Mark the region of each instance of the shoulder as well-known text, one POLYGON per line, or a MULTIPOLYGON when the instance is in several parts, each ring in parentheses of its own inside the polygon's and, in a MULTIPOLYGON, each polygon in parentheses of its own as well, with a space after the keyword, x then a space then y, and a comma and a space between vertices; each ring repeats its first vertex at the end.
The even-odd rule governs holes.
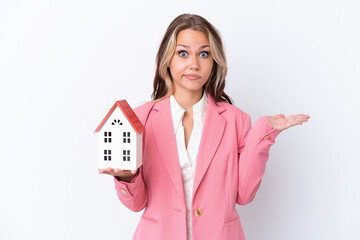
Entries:
POLYGON ((138 106, 133 109, 135 113, 139 119, 142 123, 144 126, 146 122, 149 114, 155 103, 156 102, 147 102, 138 106))
POLYGON ((227 116, 229 116, 234 117, 243 121, 245 121, 246 118, 250 118, 250 115, 241 109, 235 106, 224 101, 220 102, 217 103, 222 106, 226 111, 223 113, 227 116))
POLYGON ((134 111, 137 113, 141 114, 145 112, 149 112, 147 111, 151 110, 152 106, 156 103, 154 102, 146 102, 134 108, 134 111))

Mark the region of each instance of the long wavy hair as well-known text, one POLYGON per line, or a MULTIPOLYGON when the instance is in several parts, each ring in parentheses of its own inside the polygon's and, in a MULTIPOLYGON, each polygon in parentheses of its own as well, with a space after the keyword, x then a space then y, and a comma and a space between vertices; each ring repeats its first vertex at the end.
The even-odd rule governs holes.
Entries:
POLYGON ((227 66, 225 54, 220 34, 214 26, 201 16, 193 14, 181 14, 172 21, 168 27, 160 45, 156 58, 156 71, 153 84, 152 102, 159 101, 173 94, 174 90, 172 77, 170 73, 169 65, 176 48, 176 40, 179 32, 186 29, 190 29, 203 32, 209 38, 210 47, 213 58, 213 67, 209 78, 202 88, 214 98, 215 103, 222 101, 226 101, 230 104, 234 104, 232 100, 224 91, 225 85, 225 78, 227 74, 227 66))

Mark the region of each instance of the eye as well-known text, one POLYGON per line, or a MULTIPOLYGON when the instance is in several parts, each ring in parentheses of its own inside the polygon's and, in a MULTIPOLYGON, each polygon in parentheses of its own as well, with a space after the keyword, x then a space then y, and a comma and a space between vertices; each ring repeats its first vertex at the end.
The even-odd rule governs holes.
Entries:
POLYGON ((185 51, 178 51, 178 53, 181 57, 185 57, 187 54, 187 52, 185 51))
POLYGON ((203 51, 205 52, 201 52, 200 56, 205 57, 207 57, 209 54, 209 52, 203 51))

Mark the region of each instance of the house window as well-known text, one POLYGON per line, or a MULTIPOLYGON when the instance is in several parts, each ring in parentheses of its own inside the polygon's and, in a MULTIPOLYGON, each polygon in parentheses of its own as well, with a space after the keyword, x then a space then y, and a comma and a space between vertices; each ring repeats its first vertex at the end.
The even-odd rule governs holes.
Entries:
POLYGON ((130 150, 123 150, 123 161, 130 161, 130 150))
POLYGON ((111 143, 111 136, 112 136, 111 132, 104 132, 104 142, 107 143, 107 142, 111 143))
POLYGON ((111 150, 104 150, 104 161, 111 161, 111 150))
POLYGON ((123 143, 130 143, 130 132, 123 132, 123 143))

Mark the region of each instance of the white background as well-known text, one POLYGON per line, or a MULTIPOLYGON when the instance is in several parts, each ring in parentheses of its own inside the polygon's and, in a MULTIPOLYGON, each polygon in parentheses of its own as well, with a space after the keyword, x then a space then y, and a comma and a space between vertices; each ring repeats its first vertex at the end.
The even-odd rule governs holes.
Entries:
POLYGON ((183 13, 194 13, 205 17, 219 30, 223 38, 229 69, 225 91, 232 97, 237 107, 250 114, 254 123, 259 116, 282 114, 289 115, 303 113, 311 116, 309 122, 287 129, 278 136, 271 150, 266 172, 259 190, 253 202, 237 208, 248 240, 360 239, 359 224, 360 215, 359 98, 360 62, 359 1, 343 0, 314 0, 292 1, 281 0, 233 1, 127 1, 93 0, 32 1, 0 0, 0 108, 1 112, 0 207, 0 239, 54 240, 63 239, 131 239, 142 213, 131 212, 117 199, 112 176, 97 174, 97 140, 93 132, 116 100, 127 99, 131 106, 135 107, 150 99, 155 68, 155 55, 167 27, 176 16, 183 13))

